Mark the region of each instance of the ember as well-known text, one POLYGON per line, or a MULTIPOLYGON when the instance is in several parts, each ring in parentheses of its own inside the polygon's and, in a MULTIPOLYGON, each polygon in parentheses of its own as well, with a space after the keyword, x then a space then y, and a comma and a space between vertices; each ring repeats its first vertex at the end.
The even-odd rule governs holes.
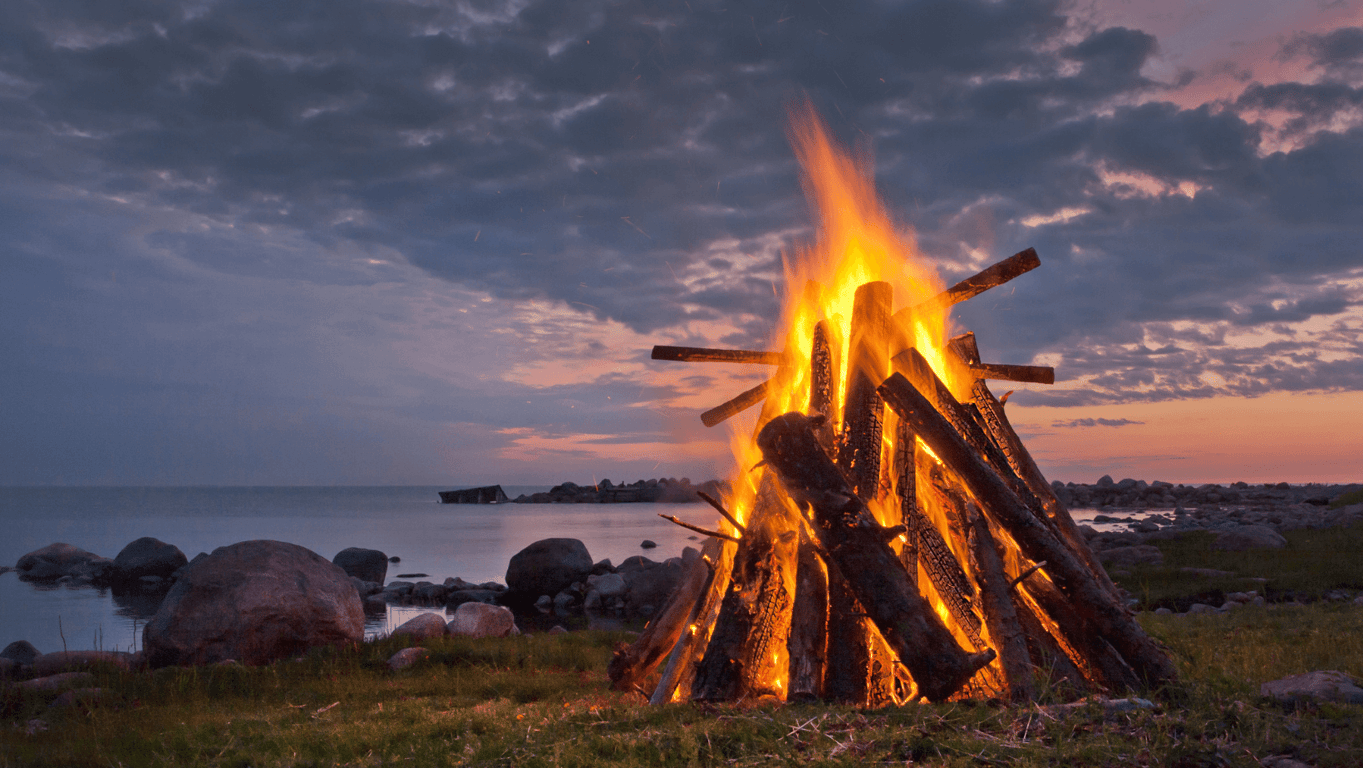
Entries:
POLYGON ((870 175, 831 143, 819 119, 808 109, 794 119, 791 136, 820 219, 819 239, 787 263, 788 295, 799 298, 785 308, 781 352, 654 347, 654 359, 773 365, 772 378, 701 416, 709 427, 763 402, 754 434, 734 440, 739 467, 753 467, 735 481, 733 498, 712 500, 722 516, 680 589, 635 643, 618 651, 609 671, 616 689, 636 689, 668 657, 650 698, 655 703, 684 700, 819 699, 874 705, 970 696, 1033 700, 1044 680, 1078 695, 1094 690, 1116 691, 1173 681, 1173 666, 1164 650, 1138 626, 1013 429, 985 379, 1053 383, 1051 368, 981 363, 973 333, 948 337, 950 307, 1039 266, 1031 248, 947 289, 908 236, 895 230, 876 198, 870 175))

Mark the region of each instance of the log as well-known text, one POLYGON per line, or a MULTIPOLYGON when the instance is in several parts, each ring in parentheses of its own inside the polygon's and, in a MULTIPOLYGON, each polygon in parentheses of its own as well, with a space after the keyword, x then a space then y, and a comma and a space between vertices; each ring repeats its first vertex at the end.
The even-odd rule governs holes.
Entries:
POLYGON ((772 420, 759 432, 758 443, 766 461, 796 503, 812 508, 816 537, 844 577, 849 588, 913 678, 921 694, 933 702, 945 700, 995 657, 993 650, 970 653, 961 648, 936 613, 918 593, 901 563, 883 538, 882 530, 842 474, 819 446, 807 417, 799 413, 787 413, 772 420))
POLYGON ((1008 420, 1002 405, 991 393, 983 380, 977 380, 973 387, 973 400, 992 439, 1002 450, 1010 466, 1039 501, 1046 518, 1086 566, 1097 582, 1117 600, 1118 594, 1117 588, 1078 529, 1068 510, 1060 501, 1008 420))
POLYGON ((1047 561, 1046 572, 1085 619, 1114 646, 1148 686, 1157 686, 1176 680, 1175 667, 1163 648, 1146 634, 1122 604, 1095 579, 1087 566, 1049 527, 1037 519, 1013 490, 901 374, 896 373, 884 382, 879 390, 886 401, 947 466, 960 478, 967 490, 984 511, 1014 539, 1026 557, 1035 562, 1047 561))
POLYGON ((972 519, 970 541, 971 563, 980 589, 981 609, 993 648, 997 651, 1008 699, 1015 702, 1035 701, 1036 695, 1026 638, 1009 593, 1009 581, 986 520, 977 509, 970 509, 972 519))
POLYGON ((789 678, 787 701, 816 701, 823 697, 823 680, 826 659, 829 597, 828 572, 813 541, 801 534, 797 557, 796 591, 787 646, 789 659, 789 678))
POLYGON ((847 476, 857 494, 866 502, 874 499, 879 489, 884 405, 875 389, 888 373, 888 333, 893 287, 887 282, 871 282, 858 287, 855 294, 849 347, 848 388, 843 414, 843 430, 837 463, 847 476))
POLYGON ((786 646, 796 591, 798 518, 770 475, 764 479, 743 539, 739 542, 730 584, 692 687, 692 700, 711 701, 735 701, 751 697, 774 696, 784 700, 789 669, 786 646))
POLYGON ((693 605, 687 623, 672 649, 658 683, 649 700, 650 705, 658 705, 671 702, 676 691, 679 677, 689 662, 688 654, 691 652, 692 638, 702 631, 697 624, 697 619, 705 604, 705 598, 715 577, 715 563, 707 559, 708 573, 705 584, 700 595, 693 605))
POLYGON ((681 581, 657 616, 632 645, 617 648, 607 669, 613 689, 625 691, 634 690, 638 683, 650 674, 666 653, 676 645, 702 593, 711 571, 708 559, 719 555, 718 542, 712 539, 704 545, 701 557, 694 558, 688 566, 681 581))
POLYGON ((1029 383, 1054 384, 1055 378, 1054 368, 1045 366, 1034 366, 984 363, 977 363, 970 366, 971 372, 978 378, 1029 383))
POLYGON ((1021 595, 1014 592, 1011 596, 1016 615, 1023 630, 1033 668, 1044 681, 1045 691, 1062 686, 1061 695, 1067 697, 1071 695, 1076 698, 1092 691, 1093 687, 1080 669, 1061 646, 1060 642, 1051 634, 1037 617, 1031 604, 1021 595))
POLYGON ((663 677, 649 702, 659 704, 670 702, 677 698, 689 698, 698 665, 707 646, 731 578, 737 546, 734 542, 720 542, 720 553, 714 563, 712 575, 698 604, 686 632, 682 634, 674 653, 678 660, 676 668, 663 677))
POLYGON ((810 395, 808 412, 810 416, 822 416, 825 420, 815 429, 822 445, 828 450, 833 450, 834 432, 833 426, 836 416, 835 407, 839 392, 838 372, 841 357, 840 346, 829 321, 824 320, 817 323, 814 329, 811 348, 810 395))
POLYGON ((895 451, 892 462, 895 479, 894 487, 896 499, 899 506, 901 523, 906 527, 900 559, 905 566, 911 582, 916 584, 919 565, 919 536, 917 524, 922 518, 918 505, 917 490, 917 471, 920 460, 916 437, 903 420, 897 420, 896 428, 895 451))
POLYGON ((1064 641, 1077 655, 1076 662, 1082 667, 1086 667, 1090 678, 1110 691, 1139 690, 1141 681, 1136 673, 1119 652, 1109 643, 1071 602, 1051 582, 1044 579, 1033 579, 1021 587, 1027 594, 1058 627, 1064 641))
POLYGON ((1028 248, 972 276, 961 281, 934 297, 914 307, 904 309, 895 315, 895 320, 902 323, 903 319, 915 313, 932 312, 939 312, 988 290, 1003 284, 1041 265, 1039 258, 1034 248, 1028 248))
MULTIPOLYGON (((923 516, 918 526, 921 564, 933 587, 954 619, 977 650, 983 647, 980 631, 983 625, 972 609, 968 598, 976 593, 957 558, 942 534, 930 520, 923 516)), ((949 485, 939 467, 929 460, 927 468, 928 486, 932 488, 934 497, 943 507, 949 522, 961 541, 966 537, 967 501, 949 485)))
POLYGON ((780 352, 720 349, 657 345, 653 347, 651 358, 655 360, 662 360, 688 362, 713 362, 768 365, 781 365, 785 363, 785 355, 780 352))
POLYGON ((743 392, 726 402, 701 414, 701 421, 708 427, 713 427, 765 399, 773 381, 767 380, 752 388, 743 392))

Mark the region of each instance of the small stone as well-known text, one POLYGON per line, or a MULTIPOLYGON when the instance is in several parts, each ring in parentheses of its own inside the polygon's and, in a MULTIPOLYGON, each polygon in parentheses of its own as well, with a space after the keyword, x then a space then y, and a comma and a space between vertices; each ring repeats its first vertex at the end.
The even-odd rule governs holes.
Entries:
POLYGON ((1216 611, 1215 607, 1205 604, 1199 603, 1195 603, 1190 605, 1187 611, 1188 614, 1205 614, 1212 613, 1216 611))
POLYGON ((569 632, 566 628, 560 625, 556 625, 550 629, 547 634, 565 634, 569 632))
POLYGON ((1319 700, 1343 702, 1355 704, 1363 704, 1363 689, 1359 688, 1350 676, 1340 671, 1327 670, 1311 672, 1264 683, 1260 688, 1261 695, 1287 702, 1310 700, 1319 700))
POLYGON ((554 603, 554 599, 548 595, 541 595, 535 602, 535 608, 546 611, 552 608, 554 603))
POLYGON ((1172 610, 1166 607, 1160 607, 1153 612, 1157 615, 1169 615, 1174 614, 1172 610))
POLYGON ((641 548, 648 549, 652 549, 658 547, 657 543, 651 540, 645 539, 640 544, 641 548))
POLYGON ((401 558, 395 555, 388 558, 388 562, 393 563, 401 563, 401 558))
POLYGON ((409 647, 398 651, 389 659, 388 664, 389 668, 394 671, 404 669, 422 661, 429 657, 429 651, 421 647, 409 647))

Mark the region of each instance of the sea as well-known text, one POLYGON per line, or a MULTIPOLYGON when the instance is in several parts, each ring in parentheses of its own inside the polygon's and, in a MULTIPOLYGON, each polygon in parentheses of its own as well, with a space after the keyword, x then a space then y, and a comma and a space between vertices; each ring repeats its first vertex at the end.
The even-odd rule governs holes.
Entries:
MULTIPOLYGON (((705 504, 440 504, 437 491, 463 486, 312 487, 0 487, 0 565, 13 566, 22 555, 58 541, 113 559, 129 542, 148 535, 178 547, 189 557, 240 541, 269 539, 301 545, 329 560, 348 546, 376 549, 400 560, 389 565, 388 578, 440 583, 451 576, 475 583, 504 580, 509 558, 528 545, 543 538, 577 538, 585 544, 594 561, 609 559, 616 564, 635 554, 662 561, 700 543, 696 534, 658 517, 662 513, 710 527, 718 517, 705 504), (656 542, 657 548, 642 549, 644 539, 656 542)), ((64 650, 140 650, 142 629, 158 607, 161 595, 66 584, 43 584, 23 581, 12 571, 0 575, 0 647, 25 639, 43 653, 64 650)), ((421 612, 445 612, 442 607, 393 606, 366 615, 366 637, 382 636, 421 612)), ((550 489, 546 486, 502 486, 510 498, 550 489)), ((1088 522, 1096 510, 1074 510, 1075 521, 1088 522)))

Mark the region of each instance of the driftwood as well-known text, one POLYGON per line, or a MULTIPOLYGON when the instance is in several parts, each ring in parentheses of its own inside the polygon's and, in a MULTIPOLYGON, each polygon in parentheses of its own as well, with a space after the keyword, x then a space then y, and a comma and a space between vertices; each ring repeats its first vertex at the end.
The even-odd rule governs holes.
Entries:
POLYGON ((923 696, 934 702, 947 699, 996 656, 992 650, 970 654, 960 647, 935 612, 916 591, 904 568, 887 543, 885 530, 871 518, 869 511, 818 444, 807 416, 790 412, 772 420, 759 432, 758 443, 768 464, 795 501, 812 509, 816 536, 881 634, 909 671, 923 696))
POLYGON ((1028 509, 1012 489, 901 374, 896 373, 884 382, 879 390, 886 401, 932 449, 936 456, 959 477, 970 494, 993 520, 1009 533, 1024 555, 1035 562, 1047 561, 1046 572, 1069 600, 1106 640, 1112 644, 1146 683, 1152 686, 1174 681, 1176 674, 1172 662, 1160 646, 1143 631, 1123 605, 1095 579, 1086 564, 1028 509))
POLYGON ((787 645, 789 661, 787 699, 793 701, 813 701, 823 697, 823 681, 827 647, 829 579, 827 569, 818 553, 815 543, 805 535, 801 535, 797 557, 796 594, 792 611, 790 633, 787 645))
POLYGON ((1015 701, 1033 701, 1036 696, 1025 633, 1016 613, 1008 588, 1009 582, 987 522, 977 509, 972 509, 970 547, 972 568, 980 585, 981 609, 993 646, 999 655, 1000 666, 1009 699, 1015 701))
POLYGON ((788 670, 786 647, 796 591, 798 517, 770 477, 764 479, 743 537, 739 543, 730 584, 693 685, 692 699, 712 701, 732 701, 753 696, 785 696, 784 686, 788 670))
POLYGON ((703 547, 702 556, 694 558, 688 566, 681 581, 657 616, 633 644, 617 648, 607 669, 614 690, 633 690, 657 665, 665 654, 676 645, 711 574, 711 560, 719 554, 718 541, 710 540, 703 547))
POLYGON ((652 351, 651 359, 686 362, 711 362, 774 365, 784 364, 785 358, 782 352, 718 349, 655 345, 652 351))

